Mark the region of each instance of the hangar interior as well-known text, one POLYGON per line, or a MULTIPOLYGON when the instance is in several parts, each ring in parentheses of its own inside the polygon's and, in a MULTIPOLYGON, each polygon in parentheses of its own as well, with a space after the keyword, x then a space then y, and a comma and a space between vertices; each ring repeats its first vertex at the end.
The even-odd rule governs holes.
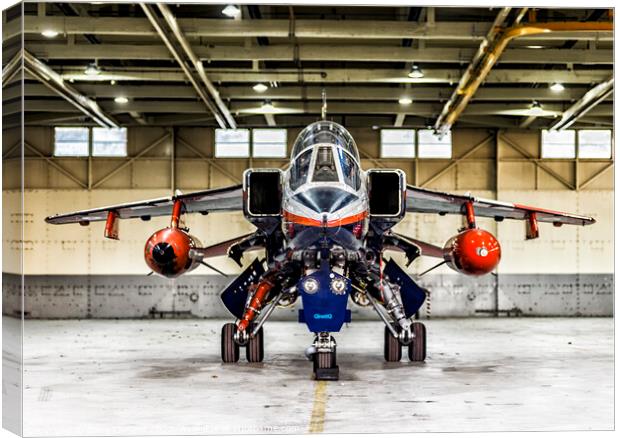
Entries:
MULTIPOLYGON (((179 400, 187 383, 200 404, 215 408, 211 416, 197 420, 192 409, 161 426, 165 433, 262 433, 266 426, 290 432, 358 432, 381 426, 383 431, 440 431, 606 429, 613 425, 612 318, 529 319, 493 317, 613 317, 613 198, 614 194, 613 53, 613 12, 606 9, 425 7, 385 7, 281 5, 58 3, 25 2, 3 12, 3 328, 18 339, 7 343, 12 361, 3 365, 14 378, 24 360, 25 382, 8 385, 15 397, 24 392, 23 430, 16 405, 3 410, 3 425, 26 434, 99 434, 103 429, 97 400, 109 401, 114 434, 154 433, 152 420, 163 414, 157 400, 179 400), (50 214, 238 184, 245 168, 286 168, 294 139, 305 126, 320 119, 326 101, 326 118, 347 127, 357 143, 363 168, 402 168, 410 185, 576 213, 596 218, 596 224, 586 227, 541 225, 539 239, 527 240, 523 222, 479 219, 479 225, 496 235, 502 246, 502 261, 491 275, 470 278, 442 266, 419 278, 430 293, 419 314, 429 329, 429 356, 424 366, 381 364, 381 325, 372 309, 350 305, 354 320, 342 334, 342 386, 313 386, 301 352, 311 338, 295 323, 297 308, 277 308, 266 328, 270 336, 264 364, 220 365, 218 332, 223 321, 232 319, 218 298, 229 279, 204 266, 173 281, 150 274, 143 258, 145 240, 156 230, 167 226, 169 218, 122 221, 119 241, 103 238, 103 224, 55 226, 43 221, 50 214), (283 392, 255 394, 260 400, 242 403, 250 413, 239 429, 230 429, 232 398, 225 385, 251 382, 254 377, 283 392), (353 424, 359 414, 387 407, 409 419, 404 423, 353 424), (552 402, 543 423, 531 418, 533 400, 552 402), (405 381, 410 393, 396 403, 390 391, 405 381), (576 392, 591 402, 585 413, 569 400, 576 392), (68 409, 78 410, 85 420, 71 425, 63 416, 68 409), (514 402, 516 412, 501 426, 502 406, 514 402), (153 409, 135 412, 136 397, 144 397, 153 409), (457 406, 454 424, 441 423, 450 406, 457 406), (80 397, 85 380, 100 383, 80 397), (103 394, 104 388, 120 391, 120 400, 103 394), (384 404, 370 406, 375 391, 384 404), (409 403, 434 403, 412 411, 409 403), (575 368, 581 354, 592 360, 575 368), (501 351, 496 354, 483 348, 486 342, 501 351), (82 355, 62 344, 86 349, 82 355), (26 319, 23 333, 14 321, 26 319), (293 408, 285 398, 300 400, 293 408), (514 360, 527 359, 517 370, 514 360), (349 397, 353 406, 336 401, 349 397), (79 366, 88 360, 98 368, 79 366), (221 407, 206 399, 212 394, 221 407)), ((241 213, 187 215, 185 223, 206 246, 253 231, 241 213)), ((463 217, 410 213, 395 229, 401 234, 442 246, 462 225, 463 217)), ((231 277, 241 271, 235 262, 220 256, 211 264, 231 277)), ((418 258, 407 270, 415 277, 437 264, 434 259, 418 258)), ((401 263, 403 255, 389 254, 401 263)))

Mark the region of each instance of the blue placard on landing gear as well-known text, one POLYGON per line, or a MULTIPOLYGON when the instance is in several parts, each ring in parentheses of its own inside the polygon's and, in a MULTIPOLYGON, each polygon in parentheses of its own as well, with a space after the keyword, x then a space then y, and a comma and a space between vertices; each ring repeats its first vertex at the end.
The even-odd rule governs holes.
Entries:
POLYGON ((326 268, 321 269, 301 279, 297 284, 297 288, 301 295, 304 309, 299 315, 307 325, 310 331, 315 333, 324 332, 338 332, 344 323, 350 321, 350 312, 346 308, 351 287, 350 280, 326 268))

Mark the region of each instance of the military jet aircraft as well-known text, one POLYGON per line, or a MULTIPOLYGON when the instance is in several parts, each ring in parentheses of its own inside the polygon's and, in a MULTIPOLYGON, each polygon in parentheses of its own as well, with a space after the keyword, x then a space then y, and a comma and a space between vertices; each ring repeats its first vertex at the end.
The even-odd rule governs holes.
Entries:
POLYGON ((412 319, 426 299, 426 293, 394 260, 387 257, 386 250, 404 251, 408 265, 419 256, 437 257, 457 272, 476 276, 491 273, 501 260, 501 245, 491 233, 476 227, 476 217, 490 217, 498 221, 509 219, 526 221, 526 238, 533 239, 539 236, 539 223, 587 225, 595 222, 593 218, 522 205, 447 193, 407 185, 404 172, 398 169, 361 169, 359 152, 352 135, 340 124, 323 120, 307 126, 293 144, 290 165, 287 169, 246 169, 242 185, 214 189, 51 216, 45 219, 50 224, 78 223, 85 226, 95 221, 105 221, 104 236, 117 240, 119 219, 139 218, 146 221, 155 216, 171 215, 170 226, 154 233, 146 243, 144 257, 153 272, 169 278, 177 277, 196 268, 208 258, 227 255, 242 267, 242 256, 250 250, 264 249, 265 258, 256 258, 221 292, 221 299, 237 322, 224 324, 221 333, 221 358, 224 363, 238 362, 242 346, 249 362, 262 362, 264 357, 263 326, 277 305, 290 306, 300 298, 299 321, 306 324, 315 339, 305 353, 313 361, 313 377, 320 380, 338 380, 335 340, 331 333, 339 332, 344 323, 351 320, 349 301, 361 306, 372 306, 384 324, 384 359, 390 362, 401 360, 403 346, 407 349, 409 361, 424 361, 426 357, 426 330, 422 322, 412 319), (179 222, 183 214, 241 211, 256 229, 253 233, 204 248, 179 222), (466 225, 442 248, 401 235, 391 230, 407 213, 461 214, 466 225))

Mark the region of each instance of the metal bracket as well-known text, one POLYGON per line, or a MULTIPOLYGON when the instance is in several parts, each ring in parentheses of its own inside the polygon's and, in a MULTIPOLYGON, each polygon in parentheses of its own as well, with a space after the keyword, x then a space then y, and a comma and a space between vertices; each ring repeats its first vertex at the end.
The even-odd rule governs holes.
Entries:
POLYGON ((526 240, 535 239, 539 237, 539 229, 537 216, 536 212, 529 212, 527 216, 526 229, 526 240))
POLYGON ((476 228, 475 215, 473 204, 470 200, 464 204, 467 223, 468 228, 471 229, 476 228))
POLYGON ((119 215, 117 211, 113 210, 108 212, 104 232, 104 237, 110 239, 119 240, 119 230, 118 232, 119 215))

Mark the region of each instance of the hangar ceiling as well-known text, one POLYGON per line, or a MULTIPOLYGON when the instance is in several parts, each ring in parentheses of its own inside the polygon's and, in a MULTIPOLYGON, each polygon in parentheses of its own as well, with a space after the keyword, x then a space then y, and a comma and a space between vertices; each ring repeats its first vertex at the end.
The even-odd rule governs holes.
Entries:
MULTIPOLYGON (((88 99, 104 114, 120 125, 274 126, 302 126, 320 117, 322 89, 326 91, 329 117, 348 126, 435 126, 447 102, 459 97, 456 91, 472 60, 490 50, 480 45, 499 26, 550 24, 562 30, 521 35, 511 40, 455 121, 457 127, 541 128, 553 126, 593 89, 613 76, 613 33, 602 27, 611 21, 610 11, 602 9, 566 9, 290 6, 243 5, 237 18, 223 15, 223 5, 169 5, 58 3, 24 3, 24 46, 28 55, 58 74, 60 86, 88 99), (268 87, 263 92, 253 90, 258 83, 268 87), (592 30, 584 30, 580 23, 592 24, 592 30)), ((25 121, 27 125, 96 124, 87 111, 59 95, 58 85, 48 83, 31 68, 25 72, 25 121)), ((20 124, 21 100, 20 75, 5 75, 21 44, 21 24, 19 8, 4 12, 3 94, 5 127, 20 124)), ((607 93, 594 102, 592 108, 575 123, 575 127, 608 127, 613 125, 612 93, 607 93)))

